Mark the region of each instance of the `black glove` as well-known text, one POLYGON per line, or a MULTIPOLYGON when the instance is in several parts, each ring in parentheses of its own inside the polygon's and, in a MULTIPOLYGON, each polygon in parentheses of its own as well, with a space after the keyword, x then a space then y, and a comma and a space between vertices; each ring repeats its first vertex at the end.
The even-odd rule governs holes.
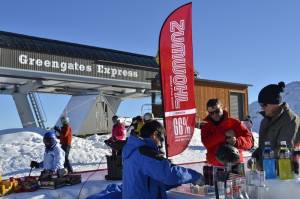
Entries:
POLYGON ((67 169, 63 168, 62 169, 58 169, 57 172, 57 176, 60 177, 67 175, 68 173, 67 169))
POLYGON ((205 185, 204 177, 200 174, 200 178, 198 179, 194 182, 191 183, 194 185, 202 186, 205 185))
POLYGON ((58 132, 60 131, 60 128, 56 126, 55 125, 53 129, 58 132))
POLYGON ((104 142, 107 146, 112 147, 113 141, 112 139, 106 139, 108 140, 104 140, 104 142))
POLYGON ((256 169, 256 165, 257 167, 256 163, 256 159, 254 158, 250 158, 247 162, 247 168, 250 169, 256 169))
POLYGON ((39 178, 39 180, 43 181, 44 180, 50 180, 52 177, 54 173, 53 171, 49 170, 43 170, 40 175, 39 178))
POLYGON ((36 161, 31 161, 30 166, 32 168, 39 168, 40 164, 36 161))

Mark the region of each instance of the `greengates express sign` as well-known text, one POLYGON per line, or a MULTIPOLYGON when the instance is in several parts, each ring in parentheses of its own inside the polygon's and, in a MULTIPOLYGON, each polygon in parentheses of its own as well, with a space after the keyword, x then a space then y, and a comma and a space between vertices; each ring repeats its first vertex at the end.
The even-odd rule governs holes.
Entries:
POLYGON ((125 80, 146 82, 148 78, 153 78, 157 72, 151 72, 140 69, 134 69, 137 67, 134 67, 122 64, 112 64, 105 62, 97 61, 82 59, 59 56, 55 56, 38 53, 20 51, 16 50, 4 49, 0 49, 0 67, 19 69, 37 72, 42 72, 72 75, 90 77, 98 77, 112 79, 120 79, 125 80))
POLYGON ((98 64, 94 68, 92 65, 88 65, 80 64, 76 62, 62 62, 54 60, 47 60, 32 58, 25 54, 20 54, 18 58, 19 63, 22 65, 26 65, 39 67, 43 70, 44 69, 50 68, 57 69, 61 72, 72 71, 78 71, 91 73, 94 69, 97 73, 102 74, 106 74, 112 78, 114 78, 118 76, 127 77, 132 77, 137 78, 138 76, 138 72, 133 70, 119 69, 111 67, 98 64))

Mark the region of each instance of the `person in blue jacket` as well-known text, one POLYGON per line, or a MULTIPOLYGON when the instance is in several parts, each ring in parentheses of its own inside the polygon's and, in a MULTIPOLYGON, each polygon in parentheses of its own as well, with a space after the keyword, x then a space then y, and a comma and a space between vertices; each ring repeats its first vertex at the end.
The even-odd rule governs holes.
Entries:
POLYGON ((61 147, 57 144, 55 132, 49 131, 44 135, 43 139, 44 145, 45 143, 45 148, 44 157, 42 162, 32 161, 31 162, 30 167, 35 168, 43 168, 42 174, 47 175, 52 175, 62 171, 64 168, 65 154, 61 147))
POLYGON ((164 140, 163 136, 164 132, 163 126, 158 121, 154 120, 145 124, 141 129, 141 137, 134 136, 130 136, 123 150, 122 159, 123 157, 123 176, 122 195, 122 199, 130 199, 134 198, 147 199, 167 199, 166 191, 182 184, 191 183, 200 185, 204 185, 204 179, 202 175, 196 171, 172 164, 168 159, 164 158, 163 154, 160 149, 164 140))

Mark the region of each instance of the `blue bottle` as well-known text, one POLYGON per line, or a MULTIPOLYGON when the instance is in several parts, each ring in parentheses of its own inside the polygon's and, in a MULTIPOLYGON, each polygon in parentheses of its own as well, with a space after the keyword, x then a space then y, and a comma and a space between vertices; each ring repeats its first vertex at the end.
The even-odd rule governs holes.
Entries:
POLYGON ((271 147, 271 145, 269 141, 266 141, 263 153, 263 168, 265 172, 265 175, 266 179, 273 179, 277 178, 276 163, 276 159, 274 157, 274 152, 271 147))

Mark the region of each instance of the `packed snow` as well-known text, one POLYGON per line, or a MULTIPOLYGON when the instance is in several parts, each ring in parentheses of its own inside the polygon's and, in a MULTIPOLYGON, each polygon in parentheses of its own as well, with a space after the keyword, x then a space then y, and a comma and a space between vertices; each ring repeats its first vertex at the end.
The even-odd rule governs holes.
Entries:
MULTIPOLYGON (((29 165, 31 160, 42 161, 44 151, 43 136, 44 131, 35 129, 30 131, 24 131, 12 133, 12 132, 4 134, 4 131, 0 132, 0 154, 2 154, 0 162, 2 169, 3 177, 16 176, 24 176, 29 174, 30 169, 29 165)), ((75 171, 92 170, 102 168, 106 168, 106 160, 105 155, 111 154, 111 150, 104 144, 104 140, 108 138, 111 135, 96 135, 96 134, 86 138, 73 137, 72 148, 69 157, 75 171)), ((200 132, 197 128, 188 148, 181 154, 173 157, 172 159, 174 163, 182 163, 200 161, 205 160, 205 153, 206 151, 201 142, 200 132)), ((40 170, 32 171, 34 175, 39 175, 40 170)))
MULTIPOLYGON (((29 165, 31 160, 42 161, 44 150, 44 145, 42 140, 43 136, 43 130, 37 129, 23 131, 15 129, 14 131, 0 131, 0 152, 1 156, 0 163, 2 167, 2 173, 4 178, 11 176, 25 176, 29 174, 30 169, 29 165)), ((111 135, 96 135, 96 134, 86 138, 73 137, 72 148, 69 157, 75 172, 76 171, 91 170, 106 168, 106 160, 105 155, 111 154, 111 150, 104 144, 104 140, 108 138, 111 135)), ((174 163, 184 163, 204 161, 206 157, 205 156, 206 150, 201 141, 200 130, 196 128, 194 134, 187 149, 182 153, 171 158, 174 163)), ((32 175, 38 175, 41 170, 36 170, 32 171, 32 175)), ((246 151, 244 155, 250 155, 246 151)), ((256 133, 254 137, 257 137, 256 133)))
MULTIPOLYGON (((25 131, 8 134, 4 134, 0 135, 0 151, 1 155, 0 164, 2 168, 3 177, 16 176, 21 176, 28 175, 30 169, 29 165, 31 160, 42 161, 44 151, 43 136, 40 132, 25 131)), ((110 150, 107 148, 103 141, 109 137, 109 135, 104 135, 100 136, 94 135, 85 139, 76 137, 73 137, 72 149, 70 153, 70 159, 75 170, 88 170, 92 169, 103 168, 106 166, 104 160, 100 165, 100 161, 103 160, 105 155, 108 155, 110 150)), ((33 171, 33 175, 38 175, 40 171, 38 170, 33 171)))

